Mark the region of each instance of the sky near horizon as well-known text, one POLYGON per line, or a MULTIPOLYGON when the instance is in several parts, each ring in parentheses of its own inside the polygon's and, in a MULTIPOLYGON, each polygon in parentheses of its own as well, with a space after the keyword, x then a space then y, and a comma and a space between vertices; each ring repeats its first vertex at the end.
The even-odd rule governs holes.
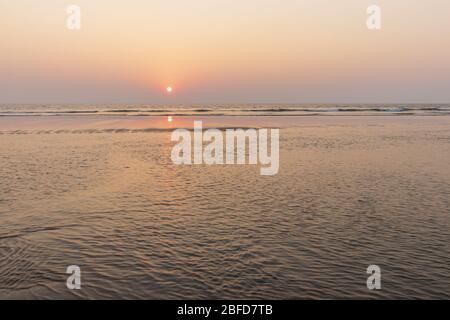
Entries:
POLYGON ((450 102, 450 0, 334 0, 170 0, 70 0, 0 0, 0 103, 147 103, 151 104, 198 103, 386 103, 394 102, 415 103, 450 102), (382 29, 377 31, 368 30, 366 9, 373 3, 382 8, 382 29), (67 8, 71 3, 81 7, 81 30, 70 30, 66 28, 67 8), (167 86, 174 87, 171 95, 164 92, 167 86))

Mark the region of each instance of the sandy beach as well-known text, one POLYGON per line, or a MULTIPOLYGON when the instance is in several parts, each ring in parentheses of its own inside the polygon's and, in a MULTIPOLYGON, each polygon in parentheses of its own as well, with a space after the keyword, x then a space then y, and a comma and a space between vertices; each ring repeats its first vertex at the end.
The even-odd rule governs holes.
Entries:
POLYGON ((197 299, 374 298, 449 298, 450 251, 448 247, 450 194, 450 117, 446 116, 179 116, 168 122, 168 116, 133 117, 127 116, 69 116, 50 116, 0 117, 0 256, 0 298, 68 298, 136 298, 143 299, 192 298, 197 299), (276 176, 260 177, 257 166, 175 166, 170 162, 171 130, 178 127, 190 128, 194 120, 202 120, 205 127, 275 127, 280 128, 280 170, 276 176), (65 286, 65 268, 73 263, 83 268, 83 290, 68 291, 65 286), (365 269, 371 264, 383 266, 383 290, 374 293, 367 290, 365 269))

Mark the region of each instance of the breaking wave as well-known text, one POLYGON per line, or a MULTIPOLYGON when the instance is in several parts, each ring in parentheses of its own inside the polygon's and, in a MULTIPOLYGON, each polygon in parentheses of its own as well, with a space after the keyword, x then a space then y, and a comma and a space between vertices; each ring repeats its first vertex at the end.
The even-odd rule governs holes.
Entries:
POLYGON ((112 106, 104 105, 84 106, 52 105, 0 105, 0 116, 38 116, 42 115, 65 116, 71 115, 86 116, 92 115, 105 116, 115 116, 119 115, 126 116, 135 116, 174 115, 178 116, 199 115, 197 114, 214 116, 229 115, 231 116, 258 115, 348 115, 446 115, 450 114, 450 105, 224 105, 186 106, 182 105, 172 106, 141 105, 129 106, 112 106))

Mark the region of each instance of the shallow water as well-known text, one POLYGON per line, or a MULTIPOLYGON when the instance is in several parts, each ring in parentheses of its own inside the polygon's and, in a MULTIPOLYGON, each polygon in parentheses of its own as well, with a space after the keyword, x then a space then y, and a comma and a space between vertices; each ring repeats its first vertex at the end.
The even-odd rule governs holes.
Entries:
POLYGON ((18 121, 11 117, 2 117, 0 123, 0 298, 138 298, 155 299, 178 298, 411 298, 450 298, 450 165, 450 116, 359 117, 280 117, 210 118, 209 126, 281 127, 280 142, 280 170, 277 176, 260 176, 258 166, 174 166, 170 159, 170 128, 191 123, 192 117, 179 117, 170 125, 163 116, 143 121, 136 118, 116 118, 108 120, 64 116, 48 118, 41 116, 18 121), (366 286, 366 268, 373 263, 382 268, 382 291, 369 291, 366 286), (65 286, 67 265, 80 265, 82 272, 82 290, 70 291, 65 286))

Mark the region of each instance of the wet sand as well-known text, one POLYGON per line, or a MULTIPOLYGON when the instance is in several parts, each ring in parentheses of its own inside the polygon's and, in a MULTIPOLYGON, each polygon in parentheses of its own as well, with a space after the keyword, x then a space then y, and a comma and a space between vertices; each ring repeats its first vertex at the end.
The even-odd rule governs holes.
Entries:
POLYGON ((406 116, 372 116, 230 117, 198 116, 174 117, 169 124, 167 117, 79 116, 0 117, 0 298, 12 299, 21 298, 136 298, 141 299, 202 298, 300 298, 304 299, 363 298, 450 299, 450 227, 450 116, 406 116), (258 166, 174 166, 170 159, 170 130, 176 127, 191 127, 194 120, 204 120, 204 127, 280 127, 280 171, 275 177, 260 176, 258 166), (382 267, 382 291, 373 292, 366 288, 366 267, 373 263, 382 267), (69 291, 66 287, 66 266, 76 264, 82 268, 82 291, 69 291))

